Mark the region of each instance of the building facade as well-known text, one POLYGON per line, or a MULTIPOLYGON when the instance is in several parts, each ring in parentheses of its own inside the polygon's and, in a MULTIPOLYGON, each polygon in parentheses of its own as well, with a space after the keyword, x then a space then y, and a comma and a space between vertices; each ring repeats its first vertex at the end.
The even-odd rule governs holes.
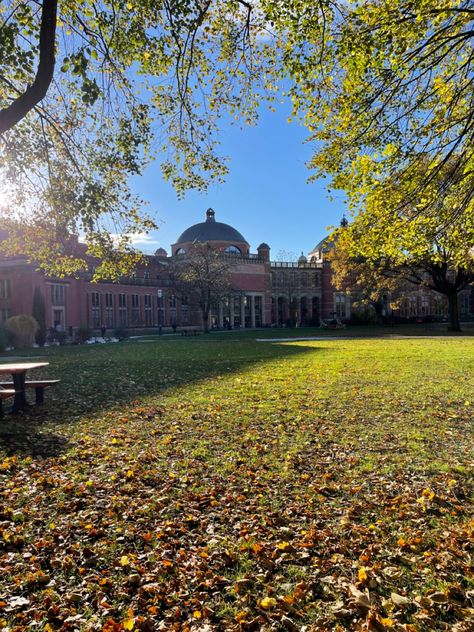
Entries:
MULTIPOLYGON (((72 332, 79 327, 144 330, 171 327, 198 326, 202 324, 202 315, 198 307, 177 292, 169 272, 171 263, 178 259, 186 260, 196 243, 204 243, 220 254, 229 267, 232 289, 228 295, 212 306, 210 325, 215 328, 250 328, 270 326, 319 325, 321 320, 332 318, 350 319, 353 309, 351 296, 337 291, 332 285, 330 264, 326 259, 323 239, 306 257, 302 255, 297 262, 276 262, 271 260, 269 244, 261 243, 255 253, 251 253, 249 244, 240 232, 227 224, 216 221, 214 210, 207 209, 205 220, 186 229, 171 247, 171 255, 161 248, 152 255, 147 255, 131 276, 118 282, 91 283, 93 260, 90 274, 85 273, 78 278, 49 278, 22 257, 0 258, 0 323, 15 314, 31 314, 35 289, 39 288, 45 300, 47 329, 72 332)), ((408 298, 399 315, 411 318, 433 315, 441 317, 447 312, 443 298, 434 293, 418 291, 408 298)), ((461 298, 462 316, 473 317, 472 291, 468 290, 461 298)))

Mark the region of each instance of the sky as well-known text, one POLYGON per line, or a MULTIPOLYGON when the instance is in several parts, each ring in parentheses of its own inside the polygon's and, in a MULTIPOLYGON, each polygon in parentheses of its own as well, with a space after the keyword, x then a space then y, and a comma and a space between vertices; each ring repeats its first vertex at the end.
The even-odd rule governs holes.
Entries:
POLYGON ((205 195, 190 191, 183 200, 179 200, 171 185, 163 180, 158 162, 153 163, 142 176, 133 182, 133 187, 148 203, 160 228, 141 240, 135 242, 137 248, 149 254, 161 246, 170 252, 170 246, 187 227, 205 220, 205 212, 210 207, 214 209, 217 221, 229 224, 241 232, 249 243, 252 253, 262 241, 270 245, 272 259, 281 259, 282 251, 299 256, 302 251, 306 254, 326 235, 328 226, 339 224, 344 210, 342 195, 334 201, 330 200, 325 189, 325 181, 307 183, 310 172, 305 165, 311 154, 311 146, 304 142, 308 134, 299 124, 286 122, 290 111, 283 106, 275 112, 262 108, 259 124, 254 127, 227 126, 222 131, 222 154, 230 156, 230 172, 224 184, 213 184, 205 195))

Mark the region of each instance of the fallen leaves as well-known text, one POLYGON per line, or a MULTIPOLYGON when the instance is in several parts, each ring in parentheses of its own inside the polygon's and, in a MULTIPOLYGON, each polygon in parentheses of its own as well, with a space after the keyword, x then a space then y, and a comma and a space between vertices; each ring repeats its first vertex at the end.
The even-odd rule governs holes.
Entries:
MULTIPOLYGON (((467 389, 441 407, 424 385, 407 391, 407 367, 419 368, 419 356, 410 357, 411 344, 403 342, 403 363, 396 366, 384 347, 355 341, 353 352, 340 343, 335 357, 333 348, 285 346, 285 352, 271 351, 270 363, 241 368, 237 379, 205 380, 138 402, 81 418, 63 429, 70 438, 69 452, 40 459, 7 455, 0 463, 3 484, 0 508, 0 619, 14 632, 31 629, 110 631, 135 630, 197 631, 290 630, 359 630, 425 632, 472 621, 474 601, 468 582, 473 556, 472 485, 468 470, 469 427, 464 420, 467 389), (383 351, 384 362, 376 374, 367 371, 369 359, 383 351), (340 398, 341 389, 349 393, 357 382, 354 398, 340 398), (347 366, 342 375, 338 362, 347 357, 347 366)), ((253 353, 251 346, 228 345, 243 358, 253 353)), ((448 385, 453 391, 463 386, 453 373, 448 385)), ((209 354, 222 352, 221 346, 208 343, 209 354)), ((455 366, 460 368, 465 356, 461 351, 455 366)), ((147 345, 140 345, 141 361, 147 345)), ((436 351, 442 358, 443 344, 436 351)))

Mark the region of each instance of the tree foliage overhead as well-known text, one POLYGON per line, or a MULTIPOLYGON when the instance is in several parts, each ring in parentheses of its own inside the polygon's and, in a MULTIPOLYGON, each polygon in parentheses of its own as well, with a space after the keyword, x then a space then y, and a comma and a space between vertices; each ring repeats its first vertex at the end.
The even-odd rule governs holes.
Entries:
MULTIPOLYGON (((142 214, 142 202, 133 196, 128 187, 129 177, 139 175, 153 155, 158 154, 165 177, 171 180, 180 194, 187 188, 205 189, 210 179, 222 179, 228 168, 216 150, 219 117, 239 116, 252 123, 267 74, 264 69, 276 62, 263 52, 272 44, 266 38, 266 20, 261 3, 230 0, 223 2, 152 0, 121 2, 114 0, 91 0, 58 3, 55 22, 56 1, 33 1, 25 3, 3 2, 0 9, 0 91, 1 175, 10 185, 13 199, 3 214, 11 232, 20 226, 23 241, 30 226, 37 242, 39 228, 45 242, 54 242, 61 251, 63 234, 80 231, 90 241, 92 254, 102 255, 118 245, 117 237, 152 228, 155 224, 142 214)), ((84 265, 77 257, 65 270, 69 274, 84 265)), ((122 238, 122 252, 126 252, 128 241, 122 238)))
MULTIPOLYGON (((346 4, 347 8, 332 22, 332 35, 323 42, 323 52, 317 64, 308 64, 301 54, 298 71, 293 73, 295 84, 291 91, 296 112, 302 116, 318 142, 311 166, 317 175, 331 175, 334 186, 347 190, 352 203, 358 209, 364 202, 364 194, 389 174, 406 172, 409 178, 417 168, 412 161, 414 156, 423 154, 429 158, 423 186, 435 178, 452 156, 459 157, 455 177, 470 175, 473 165, 474 112, 472 106, 473 80, 473 26, 474 10, 470 1, 451 0, 441 3, 436 0, 403 0, 395 4, 387 0, 363 0, 346 4)), ((314 49, 320 49, 321 41, 317 37, 309 44, 314 49)), ((472 198, 472 186, 465 193, 472 198)))
MULTIPOLYGON (((117 252, 127 253, 128 243, 125 235, 155 226, 127 187, 130 176, 138 176, 151 158, 158 156, 164 174, 182 195, 190 186, 204 191, 210 180, 222 181, 228 170, 227 162, 218 151, 219 131, 232 121, 255 123, 261 101, 273 102, 286 96, 292 98, 295 114, 305 122, 316 151, 310 164, 315 176, 330 176, 331 186, 344 189, 355 212, 365 207, 367 196, 395 175, 409 184, 418 167, 414 156, 425 156, 425 179, 416 178, 418 189, 404 188, 417 202, 420 215, 432 204, 420 195, 443 172, 447 188, 464 184, 448 219, 472 212, 473 123, 472 92, 472 8, 469 0, 403 0, 395 5, 388 0, 333 1, 281 0, 147 0, 140 1, 90 0, 57 3, 56 28, 51 18, 56 8, 56 0, 1 3, 0 41, 0 121, 1 143, 0 170, 13 186, 15 194, 7 218, 20 224, 23 233, 32 225, 35 239, 39 231, 57 245, 54 257, 44 255, 45 267, 63 248, 61 238, 67 232, 79 232, 88 238, 93 254, 101 255, 117 246, 117 234, 122 236, 117 252), (457 157, 456 173, 442 169, 453 156, 457 157)), ((76 271, 85 262, 69 259, 67 273, 76 271)))

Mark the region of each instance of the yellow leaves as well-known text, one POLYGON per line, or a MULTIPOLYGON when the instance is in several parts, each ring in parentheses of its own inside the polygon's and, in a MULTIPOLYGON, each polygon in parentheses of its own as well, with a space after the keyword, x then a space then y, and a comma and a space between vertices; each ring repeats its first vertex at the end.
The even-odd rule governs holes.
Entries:
POLYGON ((291 545, 289 542, 285 541, 284 542, 280 542, 277 546, 279 550, 285 551, 291 547, 291 545))
POLYGON ((124 629, 130 631, 134 629, 135 623, 134 613, 133 609, 130 608, 127 612, 127 618, 122 621, 122 625, 124 629))
POLYGON ((127 555, 123 555, 120 559, 120 565, 123 567, 130 565, 130 561, 128 556, 127 555))
POLYGON ((367 581, 368 577, 368 575, 366 569, 363 567, 358 569, 358 580, 363 583, 367 581))
POLYGON ((264 609, 270 609, 276 606, 277 602, 278 601, 274 598, 270 597, 266 597, 261 600, 260 601, 260 606, 264 609))

